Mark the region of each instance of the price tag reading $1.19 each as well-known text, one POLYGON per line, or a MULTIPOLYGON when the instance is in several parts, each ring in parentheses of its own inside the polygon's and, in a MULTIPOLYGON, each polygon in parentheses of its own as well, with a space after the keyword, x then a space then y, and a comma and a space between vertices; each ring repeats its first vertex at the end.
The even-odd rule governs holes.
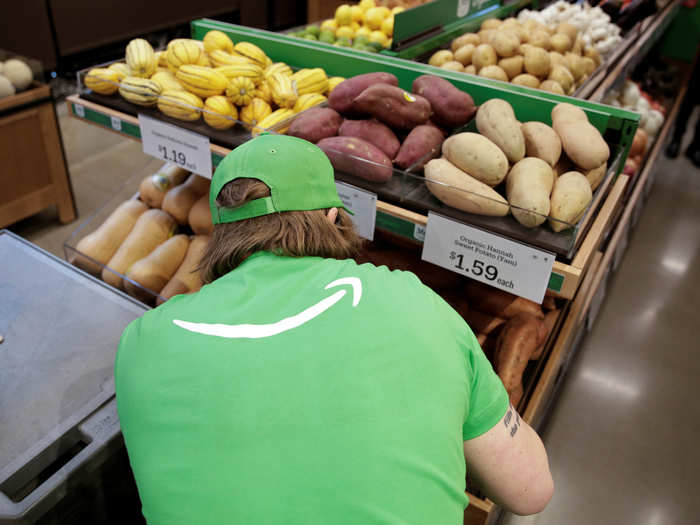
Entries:
POLYGON ((519 296, 541 303, 547 289, 555 256, 551 254, 452 220, 430 212, 428 218, 426 234, 422 255, 424 260, 519 296))
POLYGON ((369 240, 373 240, 376 218, 376 207, 377 195, 349 184, 336 181, 336 187, 340 198, 344 205, 354 213, 351 217, 358 235, 369 240))
POLYGON ((139 123, 144 153, 154 157, 177 165, 191 172, 208 178, 212 178, 212 164, 209 138, 201 135, 141 114, 138 114, 139 123))

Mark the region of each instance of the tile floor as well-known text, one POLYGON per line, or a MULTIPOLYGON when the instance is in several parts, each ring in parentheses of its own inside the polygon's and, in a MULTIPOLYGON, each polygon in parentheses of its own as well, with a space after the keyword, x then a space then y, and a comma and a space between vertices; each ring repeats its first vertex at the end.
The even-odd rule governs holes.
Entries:
MULTIPOLYGON (((700 406, 694 402, 700 371, 700 345, 697 340, 700 305, 700 283, 695 273, 700 267, 700 173, 684 158, 660 161, 654 187, 618 272, 609 284, 607 297, 593 329, 579 350, 542 433, 548 451, 556 486, 553 500, 543 513, 530 517, 502 516, 501 523, 509 525, 550 525, 605 524, 656 525, 697 523, 697 498, 700 493, 700 446, 700 406)), ((125 198, 132 194, 143 176, 153 172, 162 164, 142 153, 140 144, 67 117, 64 105, 59 103, 60 123, 80 218, 75 223, 63 226, 57 224, 55 211, 49 210, 14 225, 11 229, 59 256, 63 256, 62 244, 71 232, 110 197, 125 198)))

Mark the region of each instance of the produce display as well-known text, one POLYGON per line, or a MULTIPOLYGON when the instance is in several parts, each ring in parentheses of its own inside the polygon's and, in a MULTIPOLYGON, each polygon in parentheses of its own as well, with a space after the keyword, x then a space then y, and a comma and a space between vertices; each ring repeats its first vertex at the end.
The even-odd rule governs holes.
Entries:
POLYGON ((393 176, 393 164, 403 169, 419 169, 431 158, 438 155, 447 131, 465 125, 473 118, 475 107, 471 97, 440 77, 425 74, 414 81, 411 94, 398 87, 398 80, 393 74, 378 72, 355 76, 339 83, 328 98, 328 107, 312 109, 294 119, 289 127, 288 134, 314 142, 328 155, 336 169, 373 182, 386 182, 393 176))
POLYGON ((158 173, 146 177, 139 186, 139 198, 127 200, 117 207, 105 221, 76 244, 72 263, 146 303, 153 304, 157 297, 167 299, 177 294, 194 292, 202 286, 201 279, 196 271, 203 250, 213 229, 208 203, 209 180, 174 166, 165 165, 158 173))
POLYGON ((419 253, 408 248, 404 248, 380 238, 378 242, 367 243, 356 259, 360 263, 370 262, 378 266, 384 265, 393 270, 411 271, 417 275, 425 285, 430 287, 461 315, 469 325, 507 390, 512 403, 517 406, 523 396, 523 377, 529 363, 541 357, 547 341, 561 312, 552 298, 547 298, 542 306, 530 301, 480 283, 422 261, 419 253))
POLYGON ((4 62, 0 61, 0 99, 11 96, 28 88, 31 84, 33 80, 33 74, 29 66, 22 60, 15 58, 4 62))
POLYGON ((471 74, 560 94, 572 95, 588 78, 602 61, 601 54, 585 31, 589 26, 577 25, 567 18, 555 23, 547 23, 543 20, 525 16, 521 14, 518 18, 484 20, 478 32, 463 34, 452 41, 449 49, 437 50, 429 59, 429 64, 449 70, 471 74))
POLYGON ((155 51, 146 40, 139 38, 130 41, 126 48, 125 62, 116 62, 106 67, 89 69, 84 78, 84 86, 101 95, 118 95, 135 105, 156 108, 165 115, 178 120, 189 122, 203 121, 210 127, 217 130, 227 130, 240 123, 255 134, 275 126, 295 114, 325 102, 329 94, 343 79, 339 77, 329 79, 322 68, 293 70, 285 63, 274 63, 259 47, 244 41, 234 44, 224 32, 214 30, 207 33, 202 41, 187 39, 176 39, 170 42, 165 51, 155 51))
POLYGON ((501 217, 510 214, 523 226, 534 228, 548 221, 552 230, 558 232, 570 227, 580 219, 592 200, 592 194, 605 176, 610 150, 597 129, 591 125, 583 111, 569 104, 558 104, 552 111, 553 128, 541 122, 518 123, 510 103, 500 99, 489 100, 476 109, 470 96, 440 77, 425 75, 416 78, 409 93, 399 88, 396 77, 388 73, 370 73, 350 78, 338 85, 329 98, 327 107, 315 108, 292 120, 288 133, 315 143, 325 152, 336 170, 376 183, 386 183, 394 174, 393 166, 414 170, 424 168, 426 187, 442 203, 468 213, 501 217), (460 132, 445 138, 446 134, 470 122, 474 115, 478 132, 460 132))
POLYGON ((358 50, 375 53, 384 48, 390 48, 392 43, 394 20, 394 15, 404 10, 404 6, 398 5, 391 8, 378 4, 373 0, 363 0, 355 5, 343 4, 336 9, 334 17, 323 21, 318 25, 312 24, 301 30, 290 33, 290 35, 308 40, 317 41, 342 47, 351 47, 358 50))
POLYGON ((635 134, 624 168, 624 173, 631 176, 636 175, 643 163, 645 156, 664 123, 666 110, 663 104, 655 99, 653 95, 643 90, 638 83, 627 80, 621 93, 612 92, 605 98, 604 103, 634 111, 640 114, 640 122, 635 134))

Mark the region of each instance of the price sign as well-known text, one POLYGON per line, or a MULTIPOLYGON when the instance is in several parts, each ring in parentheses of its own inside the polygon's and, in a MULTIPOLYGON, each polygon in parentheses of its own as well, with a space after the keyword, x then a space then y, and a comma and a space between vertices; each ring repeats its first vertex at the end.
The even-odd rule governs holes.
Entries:
POLYGON ((546 291, 555 257, 554 255, 452 220, 430 212, 429 213, 422 258, 429 262, 522 297, 541 303, 546 291))
POLYGON ((110 121, 112 129, 116 131, 121 131, 122 127, 121 123, 121 119, 118 118, 114 116, 110 116, 110 121))
POLYGON ((75 114, 81 118, 85 118, 85 110, 84 106, 78 104, 74 104, 73 106, 75 114))
POLYGON ((360 236, 369 240, 373 240, 375 228, 376 214, 376 202, 377 198, 376 194, 372 193, 342 182, 336 182, 336 188, 343 204, 347 207, 355 214, 351 216, 356 230, 360 236))
POLYGON ((144 153, 182 167, 192 172, 208 178, 212 177, 212 168, 210 146, 210 142, 208 138, 199 134, 188 131, 176 126, 139 114, 139 123, 144 153))

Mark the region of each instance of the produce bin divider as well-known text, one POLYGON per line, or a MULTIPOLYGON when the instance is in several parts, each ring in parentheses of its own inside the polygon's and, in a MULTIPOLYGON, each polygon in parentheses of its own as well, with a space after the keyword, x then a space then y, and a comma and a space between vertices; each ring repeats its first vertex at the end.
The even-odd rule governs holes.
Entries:
POLYGON ((410 45, 415 39, 451 24, 464 23, 465 19, 484 15, 499 10, 501 0, 477 0, 467 3, 467 12, 459 16, 464 3, 457 0, 434 0, 434 1, 409 9, 395 15, 392 49, 399 49, 410 45))
POLYGON ((485 19, 492 18, 502 18, 531 4, 531 0, 518 0, 504 5, 495 5, 462 18, 442 24, 442 31, 436 34, 432 31, 407 42, 399 48, 393 48, 389 50, 382 50, 379 54, 406 59, 411 59, 443 45, 464 33, 476 30, 485 19))

